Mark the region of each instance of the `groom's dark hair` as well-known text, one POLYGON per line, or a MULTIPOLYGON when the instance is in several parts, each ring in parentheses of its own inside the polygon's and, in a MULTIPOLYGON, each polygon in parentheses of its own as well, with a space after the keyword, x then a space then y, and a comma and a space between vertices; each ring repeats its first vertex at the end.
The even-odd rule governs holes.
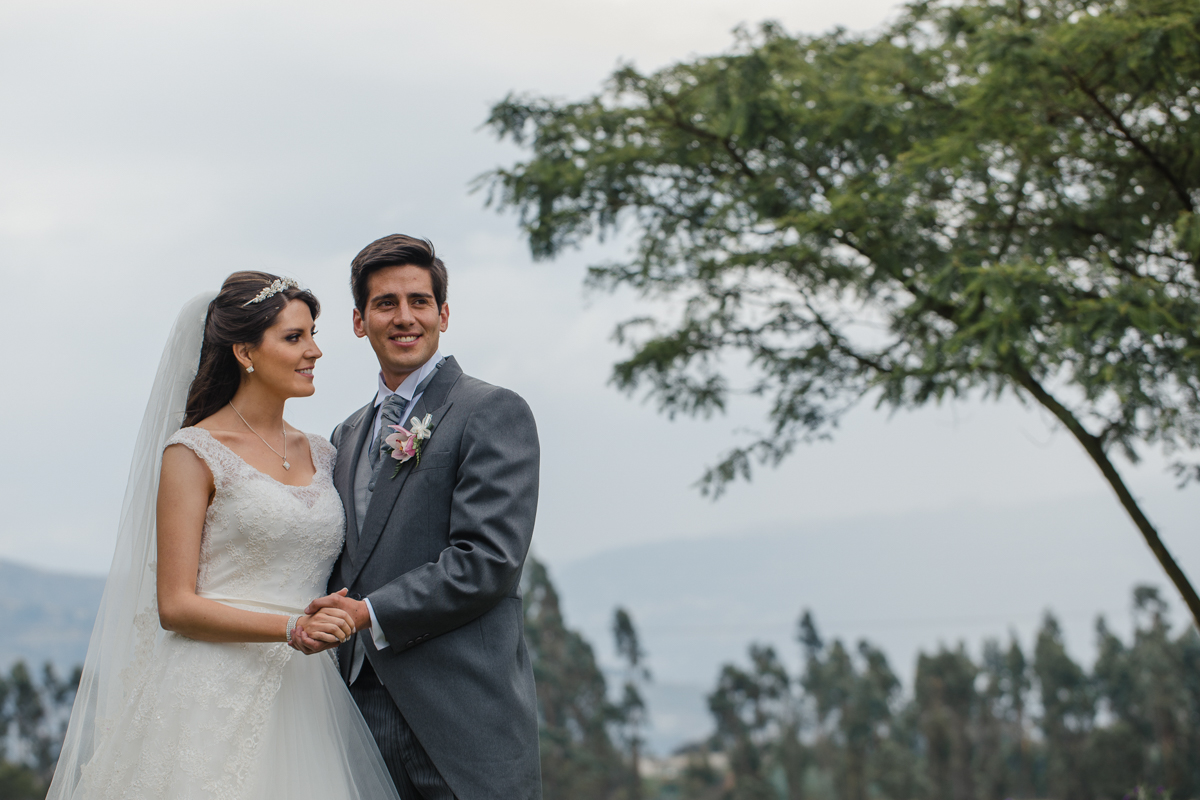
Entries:
POLYGON ((433 244, 427 240, 400 234, 393 234, 376 240, 361 250, 351 263, 350 283, 355 305, 361 314, 365 315, 369 276, 380 269, 392 266, 414 265, 429 271, 436 303, 439 311, 447 301, 448 277, 445 265, 436 255, 433 244))

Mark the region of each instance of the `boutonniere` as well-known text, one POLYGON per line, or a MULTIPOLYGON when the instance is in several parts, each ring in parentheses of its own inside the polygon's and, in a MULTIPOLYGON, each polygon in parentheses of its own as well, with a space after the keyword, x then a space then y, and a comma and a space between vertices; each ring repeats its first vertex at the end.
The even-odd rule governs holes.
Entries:
POLYGON ((420 462, 422 442, 430 437, 432 432, 431 421, 432 414, 426 414, 423 420, 413 416, 410 421, 410 430, 398 425, 388 426, 397 432, 388 436, 385 440, 385 444, 391 448, 389 455, 398 462, 391 477, 396 477, 402 465, 409 460, 415 457, 417 466, 420 462))

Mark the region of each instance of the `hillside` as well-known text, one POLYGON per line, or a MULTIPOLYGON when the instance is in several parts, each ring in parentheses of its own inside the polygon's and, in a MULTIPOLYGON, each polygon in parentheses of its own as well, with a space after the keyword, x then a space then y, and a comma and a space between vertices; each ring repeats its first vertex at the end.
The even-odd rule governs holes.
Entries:
POLYGON ((35 665, 48 660, 64 671, 83 661, 105 583, 102 578, 50 572, 0 559, 0 613, 6 621, 10 634, 0 638, 0 666, 5 668, 18 658, 35 665))

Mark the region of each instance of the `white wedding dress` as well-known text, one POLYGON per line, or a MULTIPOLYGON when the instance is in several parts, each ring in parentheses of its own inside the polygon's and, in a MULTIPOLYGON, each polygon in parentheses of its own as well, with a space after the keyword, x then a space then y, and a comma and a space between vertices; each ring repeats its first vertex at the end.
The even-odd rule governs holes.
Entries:
MULTIPOLYGON (((337 670, 331 651, 307 657, 281 643, 206 643, 161 630, 153 604, 134 617, 135 656, 120 675, 125 700, 116 716, 96 721, 91 757, 80 765, 78 784, 69 796, 91 800, 145 798, 181 800, 370 800, 398 797, 374 741, 337 670)), ((343 543, 344 511, 331 477, 336 452, 324 438, 308 435, 316 474, 308 487, 289 487, 256 470, 203 429, 192 427, 176 431, 165 444, 190 447, 212 471, 216 490, 204 522, 197 585, 198 595, 242 609, 282 615, 299 613, 311 599, 325 594, 327 578, 343 543)))

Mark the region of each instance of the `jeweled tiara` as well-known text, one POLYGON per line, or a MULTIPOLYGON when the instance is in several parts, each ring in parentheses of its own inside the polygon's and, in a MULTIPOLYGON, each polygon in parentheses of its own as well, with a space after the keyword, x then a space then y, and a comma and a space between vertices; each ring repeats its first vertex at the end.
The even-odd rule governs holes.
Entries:
POLYGON ((289 278, 278 278, 263 289, 253 298, 243 305, 243 307, 261 302, 288 288, 300 288, 299 283, 293 279, 289 278))

